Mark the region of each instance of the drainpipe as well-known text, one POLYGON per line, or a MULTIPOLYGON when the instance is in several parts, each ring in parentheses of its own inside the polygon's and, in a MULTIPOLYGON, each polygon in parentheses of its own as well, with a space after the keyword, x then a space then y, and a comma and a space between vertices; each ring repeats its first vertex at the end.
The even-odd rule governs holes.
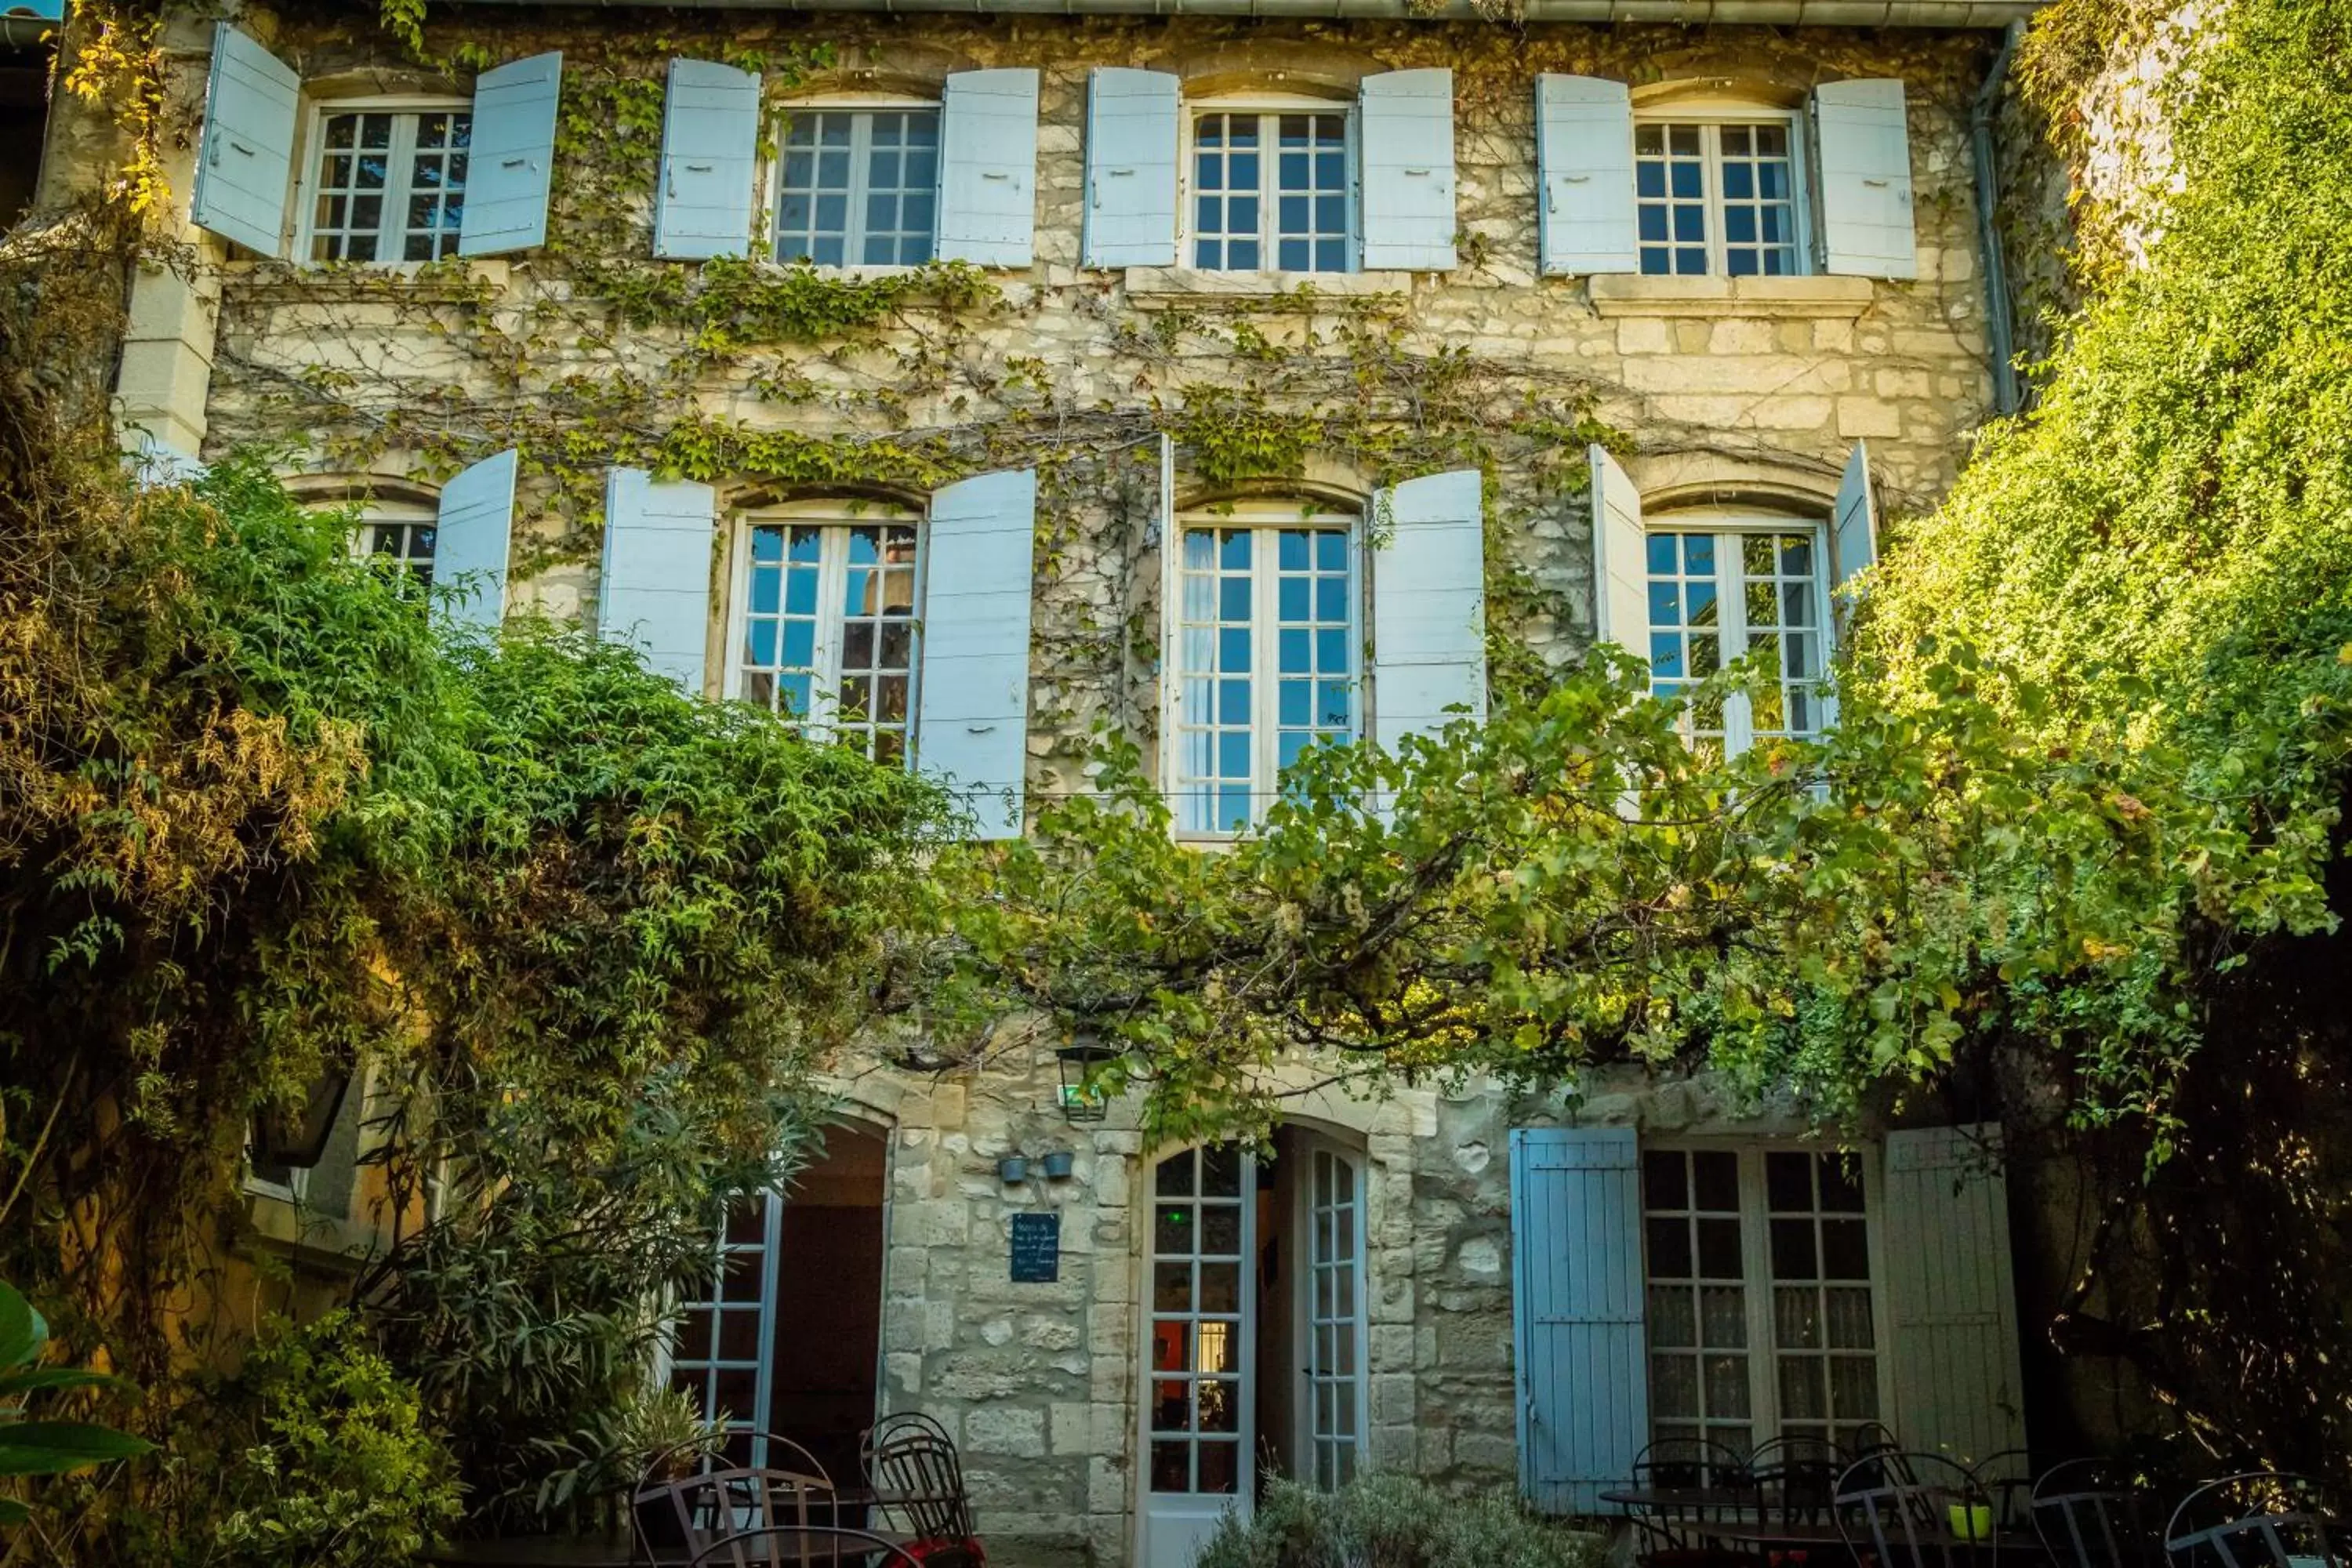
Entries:
POLYGON ((1987 337, 1992 363, 1996 413, 2012 415, 2022 405, 2019 378, 2012 361, 2016 351, 2011 301, 1996 218, 2000 192, 1991 123, 2024 23, 2013 20, 2005 30, 2002 41, 1972 105, 1969 121, 1979 241, 1987 294, 1987 337))

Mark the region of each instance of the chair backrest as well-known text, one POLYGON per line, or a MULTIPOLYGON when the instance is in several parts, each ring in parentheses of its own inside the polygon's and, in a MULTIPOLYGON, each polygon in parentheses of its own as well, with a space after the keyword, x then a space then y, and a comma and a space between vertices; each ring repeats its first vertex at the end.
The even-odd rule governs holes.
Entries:
POLYGON ((1907 1453, 1875 1454, 1855 1460, 1840 1478, 1834 1500, 1837 1523, 1847 1547, 1859 1562, 1865 1552, 1881 1568, 1968 1568, 1979 1550, 1999 1551, 2001 1531, 1984 1489, 1966 1468, 1940 1455, 1907 1453), (1953 1510, 1967 1510, 1959 1522, 1971 1532, 1980 1524, 1983 1532, 1971 1537, 1954 1528, 1953 1510))
POLYGON ((922 1412, 908 1411, 885 1415, 861 1436, 860 1454, 870 1484, 875 1479, 871 1467, 871 1458, 875 1450, 898 1436, 910 1432, 925 1434, 952 1447, 954 1442, 942 1424, 934 1417, 922 1412))
POLYGON ((2172 1568, 2342 1568, 2347 1560, 2332 1522, 2337 1511, 2322 1486, 2306 1477, 2279 1472, 2248 1472, 2209 1482, 2188 1494, 2172 1512, 2163 1532, 2163 1548, 2172 1568))
POLYGON ((842 1526, 778 1526, 743 1531, 707 1543, 692 1557, 690 1568, 926 1568, 923 1563, 906 1549, 869 1531, 842 1526))
MULTIPOLYGON (((660 1455, 632 1494, 632 1525, 639 1554, 650 1562, 664 1552, 698 1551, 709 1543, 745 1532, 776 1527, 836 1527, 841 1521, 835 1490, 819 1468, 809 1462, 814 1473, 725 1463, 724 1457, 704 1454, 697 1468, 679 1476, 659 1469, 660 1455)), ((769 1450, 782 1457, 798 1448, 788 1440, 776 1439, 783 1447, 769 1450)))
POLYGON ((2021 1448, 2002 1449, 1966 1466, 1987 1494, 2005 1531, 2023 1531, 2030 1522, 2029 1499, 2034 1477, 2028 1450, 2021 1448))
POLYGON ((1752 1482, 1748 1461, 1722 1443, 1696 1437, 1675 1437, 1654 1440, 1639 1452, 1632 1468, 1634 1487, 1667 1490, 1749 1487, 1752 1482))
POLYGON ((955 1447, 932 1425, 930 1430, 909 1423, 898 1427, 870 1448, 866 1464, 878 1504, 887 1516, 904 1522, 919 1540, 960 1542, 974 1535, 969 1499, 955 1447))
POLYGON ((2058 1568, 2149 1568, 2156 1557, 2157 1540, 2147 1492, 2136 1484, 2130 1466, 2100 1457, 2067 1460, 2044 1471, 2033 1483, 2029 1500, 2032 1526, 2058 1568))
POLYGON ((805 1477, 831 1488, 835 1483, 824 1467, 801 1445, 774 1432, 740 1429, 680 1440, 653 1453, 639 1472, 638 1488, 671 1478, 684 1468, 699 1472, 720 1468, 764 1468, 805 1477))
POLYGON ((1747 1464, 1767 1515, 1782 1523, 1816 1523, 1828 1520, 1840 1479, 1851 1462, 1831 1439, 1817 1436, 1783 1436, 1768 1440, 1751 1453, 1747 1464))

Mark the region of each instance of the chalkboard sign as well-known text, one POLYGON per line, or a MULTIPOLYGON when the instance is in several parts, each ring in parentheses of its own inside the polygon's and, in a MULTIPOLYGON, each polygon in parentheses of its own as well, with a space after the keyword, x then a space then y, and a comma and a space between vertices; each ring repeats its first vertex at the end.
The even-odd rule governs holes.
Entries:
POLYGON ((1014 1282, 1055 1282, 1058 1279, 1060 1215, 1056 1213, 1019 1212, 1011 1215, 1010 1279, 1014 1282))

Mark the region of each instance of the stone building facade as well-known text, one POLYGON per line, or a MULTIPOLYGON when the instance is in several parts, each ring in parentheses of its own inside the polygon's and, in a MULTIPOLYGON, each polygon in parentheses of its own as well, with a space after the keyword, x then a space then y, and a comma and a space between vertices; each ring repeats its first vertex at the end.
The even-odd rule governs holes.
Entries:
MULTIPOLYGON (((1558 18, 1228 16, 737 8, 436 7, 423 65, 383 36, 370 6, 278 5, 173 23, 193 266, 139 279, 118 395, 150 461, 173 468, 261 445, 302 494, 353 509, 358 547, 437 570, 478 624, 524 612, 601 623, 715 700, 858 679, 933 767, 950 727, 983 828, 1081 789, 1104 726, 1137 742, 1209 837, 1267 783, 1282 730, 1381 733, 1485 691, 1487 639, 1564 664, 1602 632, 1656 658, 1729 657, 1717 636, 1784 639, 1790 706, 1727 720, 1730 736, 1808 726, 1801 689, 1832 641, 1831 595, 1882 518, 1886 539, 1948 485, 1992 396, 1969 113, 2015 4, 1658 4, 1638 23, 1561 0, 1558 18), (1260 595, 1211 626, 1338 635, 1333 714, 1178 717, 1190 591, 1260 595), (1430 633, 1397 617, 1410 568, 1469 563, 1471 623, 1430 633), (1291 616, 1318 571, 1211 561, 1238 533, 1276 550, 1345 540, 1327 572, 1346 606, 1291 616), (475 194, 496 187, 513 234, 468 256, 447 196, 470 112, 475 194), (986 692, 936 709, 950 658, 1010 659, 1020 705, 1009 752, 986 692), (779 652, 798 568, 830 597, 868 584, 799 658, 779 652), (1173 130, 1129 164, 1105 155, 1123 82, 1173 130), (765 256, 825 240, 906 247, 884 263, 784 268, 765 256), (1856 241, 1853 205, 1902 195, 1907 233, 1856 241), (1892 106, 1896 159, 1854 162, 1853 125, 1892 106), (1278 271, 1204 248, 1242 237, 1329 269, 1278 271), (878 651, 894 615, 921 623, 935 668, 878 651), (1023 571, 1008 599, 985 538, 1012 515, 1023 571), (891 584, 898 541, 924 562, 923 615, 891 584), (956 123, 957 78, 1013 100, 956 123), (490 144, 493 123, 544 112, 544 139, 490 144), (1153 178, 1160 147, 1171 188, 1159 205, 1119 184, 1153 178), (1392 97, 1437 118, 1400 135, 1392 97), (863 173, 825 173, 832 133, 863 173)), ((730 1268, 667 1369, 717 1408, 844 1426, 843 1408, 927 1411, 958 1439, 992 1562, 1171 1564, 1249 1487, 1253 1456, 1310 1479, 1379 1466, 1584 1510, 1650 1434, 1734 1441, 1900 1423, 1913 1440, 1985 1447, 2021 1419, 1999 1185, 1942 1142, 1820 1155, 1797 1121, 1717 1101, 1703 1084, 1593 1083, 1577 1104, 1517 1102, 1492 1085, 1303 1095, 1265 1165, 1145 1145, 1129 1105, 1070 1121, 1051 1040, 1013 1037, 984 1062, 840 1064, 845 1124, 806 1190, 730 1229, 730 1268), (2008 1403, 1973 1427, 1932 1378, 1895 1366, 1945 1283, 1978 1285, 1978 1384, 2008 1403), (1956 1223, 1933 1193, 1967 1187, 1980 1258, 1898 1258, 1956 1223), (1015 1216, 1053 1217, 1051 1278, 1014 1279, 1015 1216), (777 1338, 795 1310, 824 1323, 822 1366, 777 1338), (1811 1264, 1765 1262, 1801 1222, 1811 1264), (1612 1216, 1607 1237, 1570 1232, 1578 1204, 1612 1216)))

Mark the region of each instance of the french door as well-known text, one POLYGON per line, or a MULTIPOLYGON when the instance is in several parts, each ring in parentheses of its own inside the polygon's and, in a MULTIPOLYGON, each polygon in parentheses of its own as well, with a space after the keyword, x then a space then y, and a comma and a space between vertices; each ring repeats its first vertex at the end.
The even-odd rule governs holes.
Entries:
POLYGON ((1255 1482, 1256 1176, 1255 1159, 1234 1145, 1184 1151, 1160 1161, 1153 1173, 1144 1355, 1142 1568, 1191 1568, 1201 1548, 1228 1510, 1248 1510, 1255 1482))
POLYGON ((765 1465, 763 1429, 772 1401, 772 1363, 769 1351, 774 1331, 777 1273, 774 1263, 779 1252, 784 1202, 772 1193, 742 1197, 730 1206, 719 1241, 717 1266, 707 1299, 685 1304, 668 1359, 668 1385, 687 1393, 706 1422, 726 1417, 730 1454, 739 1464, 765 1465))
POLYGON ((1299 1326, 1297 1356, 1303 1385, 1297 1450, 1299 1477, 1320 1490, 1344 1487, 1359 1469, 1364 1394, 1362 1268, 1363 1214, 1357 1167, 1346 1153, 1318 1139, 1306 1145, 1306 1182, 1303 1195, 1306 1270, 1296 1308, 1299 1326))

